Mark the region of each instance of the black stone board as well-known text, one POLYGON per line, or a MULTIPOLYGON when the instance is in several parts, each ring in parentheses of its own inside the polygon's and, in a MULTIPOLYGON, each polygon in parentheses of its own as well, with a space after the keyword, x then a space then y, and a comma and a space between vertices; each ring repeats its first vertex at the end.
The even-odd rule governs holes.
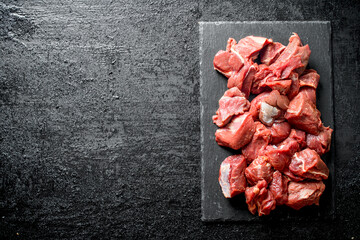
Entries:
POLYGON ((303 44, 309 44, 311 54, 308 67, 316 70, 320 75, 320 81, 317 91, 317 106, 322 115, 322 120, 326 126, 334 127, 333 94, 332 67, 331 40, 331 26, 329 21, 294 22, 258 22, 199 22, 200 46, 200 76, 201 138, 202 178, 202 221, 209 221, 241 220, 248 221, 295 220, 333 220, 335 213, 334 168, 335 154, 334 137, 332 141, 331 151, 322 157, 330 171, 329 179, 325 181, 326 189, 320 201, 320 207, 314 206, 306 207, 297 212, 285 206, 278 207, 268 216, 260 217, 254 216, 248 211, 243 194, 233 199, 225 199, 222 193, 218 181, 219 166, 226 157, 239 152, 219 146, 216 142, 214 134, 217 128, 212 122, 212 118, 218 107, 218 101, 226 90, 226 78, 213 69, 213 59, 217 51, 226 48, 227 39, 231 37, 238 40, 249 35, 263 36, 286 45, 293 31, 299 34, 303 44))

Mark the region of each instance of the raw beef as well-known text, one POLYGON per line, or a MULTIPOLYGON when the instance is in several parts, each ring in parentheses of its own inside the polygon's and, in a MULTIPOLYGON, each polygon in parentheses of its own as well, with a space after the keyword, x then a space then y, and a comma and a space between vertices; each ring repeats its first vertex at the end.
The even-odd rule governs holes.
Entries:
POLYGON ((223 96, 219 101, 219 108, 216 113, 217 114, 213 116, 213 121, 217 126, 222 127, 226 125, 231 119, 234 115, 237 115, 242 114, 249 109, 250 105, 250 103, 245 97, 245 96, 238 88, 234 87, 226 91, 223 96))
POLYGON ((298 96, 301 95, 302 95, 303 98, 306 98, 310 99, 311 102, 315 105, 316 105, 316 90, 314 88, 310 87, 302 87, 299 92, 298 96))
POLYGON ((245 170, 245 175, 247 180, 250 185, 254 185, 259 181, 264 180, 268 183, 270 182, 272 178, 273 170, 270 163, 268 162, 268 158, 265 156, 258 156, 245 170))
POLYGON ((327 179, 329 174, 329 170, 326 165, 321 159, 318 153, 311 149, 307 148, 303 150, 294 154, 291 159, 291 162, 289 166, 289 170, 294 174, 301 177, 310 179, 319 180, 327 179))
POLYGON ((235 196, 245 191, 247 184, 244 172, 247 165, 245 158, 241 155, 233 155, 226 158, 222 163, 220 167, 219 176, 219 182, 221 186, 223 194, 226 198, 230 198, 235 196))
POLYGON ((328 127, 322 127, 322 129, 318 136, 310 134, 308 134, 306 136, 306 143, 308 147, 309 148, 314 150, 320 155, 322 155, 330 150, 331 138, 331 134, 332 136, 333 129, 332 129, 328 127))
POLYGON ((217 130, 215 134, 215 139, 219 145, 231 148, 237 150, 244 146, 250 142, 255 131, 255 127, 253 119, 250 113, 247 112, 241 115, 238 115, 232 118, 231 122, 224 127, 217 130))
POLYGON ((311 87, 315 89, 317 88, 320 78, 320 76, 316 71, 312 69, 307 69, 309 70, 305 70, 302 75, 301 75, 299 79, 300 83, 300 87, 302 87, 306 86, 311 87))
POLYGON ((274 42, 269 44, 262 49, 260 53, 260 59, 261 63, 268 65, 272 64, 279 56, 285 48, 286 47, 282 44, 278 42, 274 42))
POLYGON ((248 163, 252 162, 257 156, 261 156, 264 151, 266 147, 269 143, 271 138, 271 131, 267 128, 261 123, 257 121, 255 123, 255 132, 251 141, 249 144, 242 148, 242 153, 245 157, 248 163))
POLYGON ((264 99, 271 93, 269 92, 264 92, 258 95, 252 100, 250 104, 250 108, 249 112, 250 112, 254 120, 257 120, 259 117, 259 113, 262 101, 263 103, 264 101, 264 99))
POLYGON ((291 125, 297 128, 305 131, 311 134, 318 135, 321 128, 322 124, 320 117, 320 112, 316 108, 315 104, 302 94, 300 96, 299 94, 290 102, 289 107, 285 115, 285 117, 291 125))
POLYGON ((284 122, 276 123, 276 122, 269 128, 271 132, 271 144, 277 144, 281 142, 286 139, 289 135, 291 130, 291 127, 289 123, 288 122, 284 122))
POLYGON ((319 201, 320 197, 324 191, 325 190, 325 186, 323 182, 321 181, 317 181, 319 182, 290 182, 288 186, 288 200, 285 205, 292 207, 294 209, 298 210, 305 206, 311 205, 316 204, 314 205, 319 205, 319 201))
POLYGON ((254 186, 246 188, 245 195, 248 206, 249 211, 253 214, 255 214, 257 210, 259 216, 266 215, 268 215, 271 211, 275 209, 276 205, 276 202, 271 192, 267 188, 268 183, 264 180, 260 181, 254 186))
POLYGON ((289 179, 283 175, 278 171, 274 171, 272 179, 269 189, 273 196, 275 200, 277 205, 282 205, 286 203, 287 201, 288 195, 287 197, 288 185, 289 179))
POLYGON ((238 44, 232 46, 231 50, 235 51, 237 53, 246 59, 251 59, 253 60, 257 58, 259 52, 263 47, 272 42, 272 41, 273 40, 262 37, 251 36, 247 36, 239 41, 238 44))

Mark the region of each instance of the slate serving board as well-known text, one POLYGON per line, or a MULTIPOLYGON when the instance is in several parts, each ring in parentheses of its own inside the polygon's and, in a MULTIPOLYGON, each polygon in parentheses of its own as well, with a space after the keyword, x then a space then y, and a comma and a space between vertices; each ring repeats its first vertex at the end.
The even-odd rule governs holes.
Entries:
POLYGON ((200 46, 200 71, 201 141, 202 179, 202 221, 221 221, 230 220, 237 221, 300 220, 333 219, 335 215, 335 197, 334 166, 335 156, 334 137, 332 141, 331 151, 322 157, 330 171, 329 179, 325 181, 326 189, 320 201, 320 207, 312 206, 296 211, 284 206, 277 207, 269 216, 258 217, 253 215, 248 211, 243 194, 233 199, 224 199, 218 180, 219 167, 222 161, 228 156, 237 153, 236 151, 221 147, 216 143, 214 134, 217 128, 212 122, 212 118, 218 107, 218 101, 226 90, 226 78, 213 69, 213 59, 217 51, 221 49, 225 50, 228 37, 238 40, 249 35, 263 36, 287 45, 292 32, 298 33, 304 45, 309 43, 311 54, 308 67, 316 70, 320 75, 320 81, 317 91, 317 106, 322 115, 322 120, 326 126, 331 126, 334 130, 332 64, 331 47, 331 26, 329 21, 312 21, 310 22, 199 22, 200 46))

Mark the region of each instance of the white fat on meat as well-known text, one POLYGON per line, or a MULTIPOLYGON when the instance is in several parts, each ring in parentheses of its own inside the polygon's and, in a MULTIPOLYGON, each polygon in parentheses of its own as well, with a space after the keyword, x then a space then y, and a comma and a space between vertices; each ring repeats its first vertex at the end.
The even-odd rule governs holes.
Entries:
POLYGON ((231 169, 230 167, 230 163, 222 163, 220 167, 220 172, 221 176, 219 180, 222 190, 223 193, 226 198, 230 198, 231 197, 230 190, 230 173, 231 169))
POLYGON ((262 123, 268 126, 271 126, 275 120, 275 118, 279 116, 280 110, 276 107, 272 106, 265 102, 262 102, 260 107, 259 118, 262 123))

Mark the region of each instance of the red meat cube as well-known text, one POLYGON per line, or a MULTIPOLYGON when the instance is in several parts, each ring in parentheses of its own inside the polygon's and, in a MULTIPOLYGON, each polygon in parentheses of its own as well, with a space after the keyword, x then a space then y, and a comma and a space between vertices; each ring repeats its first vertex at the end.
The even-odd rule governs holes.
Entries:
POLYGON ((302 87, 306 86, 311 87, 315 89, 317 88, 320 78, 320 76, 316 71, 312 69, 307 69, 309 70, 305 70, 302 75, 301 75, 299 79, 300 83, 300 87, 302 87))
POLYGON ((238 44, 235 45, 230 48, 239 54, 246 59, 252 59, 252 60, 256 59, 258 55, 260 50, 265 46, 270 43, 272 43, 272 41, 273 40, 262 37, 252 36, 247 36, 239 41, 238 44))
POLYGON ((252 162, 257 156, 262 155, 262 154, 266 147, 269 143, 271 138, 271 131, 265 127, 262 123, 261 123, 257 121, 255 123, 255 132, 251 141, 249 144, 242 148, 242 153, 246 159, 248 163, 252 162))
POLYGON ((289 135, 291 130, 291 127, 289 123, 288 122, 284 122, 276 123, 276 122, 269 128, 271 132, 271 139, 270 143, 273 144, 277 144, 281 142, 286 139, 289 135))
POLYGON ((219 174, 219 182, 223 193, 226 198, 231 198, 245 191, 247 184, 244 172, 247 166, 245 158, 241 155, 233 155, 226 158, 221 164, 219 174))
POLYGON ((238 88, 234 87, 226 91, 219 101, 219 108, 216 113, 217 114, 213 116, 213 121, 217 126, 222 127, 226 125, 231 119, 234 115, 237 115, 242 114, 249 109, 250 105, 250 103, 245 97, 245 96, 238 88))
POLYGON ((255 127, 253 119, 250 113, 247 112, 241 115, 238 115, 232 118, 231 122, 224 127, 217 130, 215 134, 215 139, 219 145, 231 148, 237 150, 249 143, 251 140, 255 131, 255 127))
POLYGON ((285 114, 285 117, 291 125, 297 128, 305 131, 311 134, 318 135, 321 128, 322 124, 320 117, 320 112, 316 108, 315 104, 302 94, 298 94, 290 103, 288 108, 285 114))
POLYGON ((266 156, 258 156, 245 170, 245 175, 247 180, 250 185, 255 185, 258 181, 265 180, 268 184, 272 179, 273 170, 266 156))
POLYGON ((319 205, 319 201, 320 197, 324 191, 325 190, 325 186, 323 182, 321 181, 317 181, 319 182, 290 182, 288 186, 288 200, 286 203, 286 205, 291 207, 296 210, 298 210, 305 206, 312 205, 312 204, 319 205))
POLYGON ((264 179, 252 187, 247 187, 245 192, 246 202, 248 204, 248 208, 251 213, 254 214, 258 211, 258 216, 267 215, 276 208, 276 202, 271 192, 266 189, 267 185, 267 183, 264 179))
POLYGON ((283 175, 279 171, 275 171, 273 174, 272 183, 271 181, 269 189, 273 196, 275 200, 277 205, 282 205, 286 203, 287 201, 288 195, 287 197, 288 185, 289 179, 283 175))
POLYGON ((331 138, 331 134, 332 136, 333 129, 332 129, 328 127, 323 127, 320 133, 316 136, 317 135, 307 134, 306 137, 306 141, 307 147, 314 150, 320 155, 322 155, 330 150, 331 138))
POLYGON ((327 179, 329 174, 329 170, 325 163, 322 161, 319 155, 316 151, 315 151, 311 149, 307 148, 299 152, 295 153, 291 159, 291 162, 289 166, 289 170, 294 174, 301 177, 306 178, 312 179, 319 180, 327 179))
POLYGON ((260 52, 260 59, 261 63, 268 65, 272 64, 279 56, 285 48, 286 47, 282 44, 278 42, 273 42, 264 47, 260 52))

